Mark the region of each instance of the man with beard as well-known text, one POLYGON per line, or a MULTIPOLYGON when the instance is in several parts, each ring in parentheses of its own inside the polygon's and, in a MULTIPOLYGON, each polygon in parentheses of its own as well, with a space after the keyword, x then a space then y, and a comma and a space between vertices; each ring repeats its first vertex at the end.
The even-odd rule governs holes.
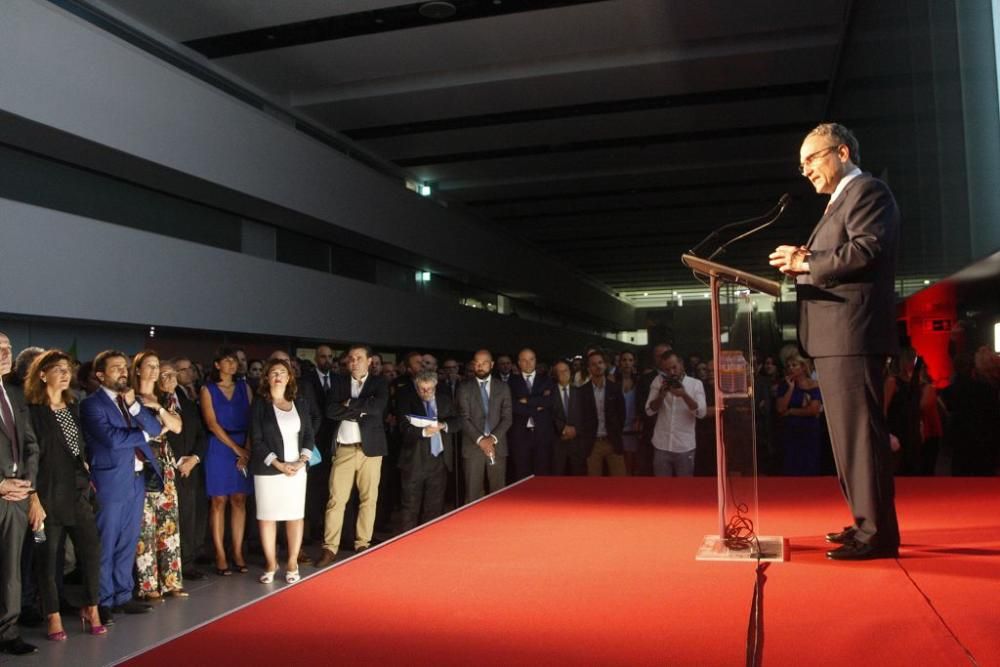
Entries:
POLYGON ((142 613, 151 611, 151 605, 132 600, 134 567, 143 511, 147 476, 157 476, 162 484, 162 471, 148 443, 149 439, 161 435, 164 429, 160 423, 144 406, 157 413, 165 409, 154 400, 140 403, 129 383, 129 361, 125 354, 116 350, 105 350, 94 358, 94 371, 102 386, 99 390, 81 402, 80 411, 92 478, 98 505, 96 520, 101 542, 100 595, 99 609, 102 622, 107 625, 113 621, 112 613, 142 613))
POLYGON ((462 452, 467 503, 485 496, 484 475, 491 493, 501 489, 505 483, 508 449, 506 435, 512 423, 512 409, 510 389, 506 384, 492 375, 493 359, 490 351, 483 349, 476 352, 473 359, 475 372, 474 380, 460 384, 458 392, 459 413, 462 420, 462 452))

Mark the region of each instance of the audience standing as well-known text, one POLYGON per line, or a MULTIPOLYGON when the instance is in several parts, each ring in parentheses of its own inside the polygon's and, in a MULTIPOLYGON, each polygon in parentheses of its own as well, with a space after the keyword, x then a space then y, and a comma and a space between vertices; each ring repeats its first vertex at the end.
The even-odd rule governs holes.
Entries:
POLYGON ((506 383, 493 376, 493 358, 489 350, 481 349, 474 354, 475 378, 460 385, 458 392, 459 413, 462 419, 462 453, 466 499, 467 503, 485 496, 484 476, 490 493, 495 492, 506 484, 506 461, 508 454, 507 434, 512 422, 512 410, 510 390, 506 383))
POLYGON ((572 371, 568 362, 561 360, 552 365, 556 381, 555 391, 556 397, 553 409, 553 426, 556 437, 554 444, 553 473, 559 475, 584 476, 587 471, 587 456, 589 452, 584 449, 588 443, 578 437, 579 411, 580 398, 579 388, 572 383, 572 371))
POLYGON ((536 354, 531 348, 524 348, 518 354, 517 364, 519 372, 510 374, 507 383, 511 393, 512 409, 512 424, 508 433, 508 442, 513 463, 514 482, 531 475, 548 475, 551 471, 553 452, 553 434, 552 409, 554 400, 553 381, 548 376, 536 371, 536 354))
POLYGON ((808 362, 796 353, 788 357, 785 362, 786 378, 779 386, 775 402, 777 414, 781 421, 781 434, 780 447, 783 458, 783 471, 785 475, 795 476, 820 475, 822 435, 819 415, 822 407, 819 385, 811 376, 811 369, 808 362))
POLYGON ((607 381, 607 363, 603 351, 591 350, 587 357, 589 376, 588 382, 580 387, 580 426, 577 433, 587 454, 587 471, 589 476, 602 476, 605 465, 610 476, 626 476, 622 441, 625 419, 624 399, 620 385, 607 381))
POLYGON ((690 476, 694 474, 696 444, 696 421, 705 417, 707 408, 704 385, 701 381, 687 376, 680 356, 671 350, 660 356, 660 372, 650 385, 650 394, 645 406, 646 414, 656 418, 652 439, 654 450, 654 472, 656 476, 690 476))

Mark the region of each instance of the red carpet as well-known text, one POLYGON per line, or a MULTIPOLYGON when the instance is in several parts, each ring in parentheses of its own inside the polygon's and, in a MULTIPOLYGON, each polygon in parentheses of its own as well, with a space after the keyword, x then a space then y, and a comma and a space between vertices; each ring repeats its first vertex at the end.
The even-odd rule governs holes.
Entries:
MULTIPOLYGON (((743 665, 754 564, 698 562, 693 557, 702 537, 716 526, 714 480, 544 478, 531 480, 130 660, 131 665, 183 664, 195 655, 199 664, 346 665, 743 665)), ((898 506, 904 543, 899 562, 835 563, 827 560, 821 534, 850 522, 835 479, 769 479, 761 480, 762 534, 783 534, 791 543, 791 561, 770 565, 764 590, 764 665, 969 665, 971 656, 981 665, 1000 665, 1000 642, 995 605, 1000 593, 1000 479, 898 479, 898 506)))

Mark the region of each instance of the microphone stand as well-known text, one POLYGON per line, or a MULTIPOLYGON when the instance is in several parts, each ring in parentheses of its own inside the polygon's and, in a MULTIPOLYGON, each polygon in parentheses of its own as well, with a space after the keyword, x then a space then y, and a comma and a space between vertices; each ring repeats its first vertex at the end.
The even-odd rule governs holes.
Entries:
POLYGON ((769 218, 778 210, 777 216, 768 221, 769 223, 775 220, 780 216, 787 204, 790 198, 787 193, 782 196, 777 204, 763 214, 727 224, 713 231, 691 249, 688 251, 690 255, 698 256, 698 251, 709 242, 719 237, 720 234, 726 230, 758 222, 769 218))
POLYGON ((728 246, 735 242, 743 239, 760 231, 769 226, 779 219, 787 206, 789 198, 787 194, 780 199, 778 206, 778 211, 769 219, 763 223, 733 238, 719 246, 707 259, 710 260, 723 253, 728 246))

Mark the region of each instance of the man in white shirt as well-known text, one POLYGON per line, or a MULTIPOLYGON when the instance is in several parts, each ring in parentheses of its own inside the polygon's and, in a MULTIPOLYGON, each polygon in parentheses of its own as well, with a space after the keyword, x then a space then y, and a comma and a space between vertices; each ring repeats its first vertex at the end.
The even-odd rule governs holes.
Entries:
POLYGON ((660 358, 658 375, 651 383, 649 397, 645 406, 646 415, 656 418, 652 439, 654 451, 654 475, 659 476, 693 476, 696 442, 695 435, 696 419, 704 418, 707 410, 704 387, 701 381, 685 375, 683 362, 678 354, 672 350, 664 353, 660 358))
POLYGON ((326 508, 323 549, 316 566, 323 567, 332 563, 340 545, 345 506, 349 501, 352 489, 357 485, 360 500, 354 545, 355 552, 360 552, 369 548, 373 536, 382 460, 388 452, 383 420, 388 403, 388 389, 385 379, 370 373, 370 347, 356 344, 348 350, 347 357, 350 376, 337 375, 327 396, 326 416, 334 421, 335 447, 333 466, 329 482, 330 497, 326 508))

